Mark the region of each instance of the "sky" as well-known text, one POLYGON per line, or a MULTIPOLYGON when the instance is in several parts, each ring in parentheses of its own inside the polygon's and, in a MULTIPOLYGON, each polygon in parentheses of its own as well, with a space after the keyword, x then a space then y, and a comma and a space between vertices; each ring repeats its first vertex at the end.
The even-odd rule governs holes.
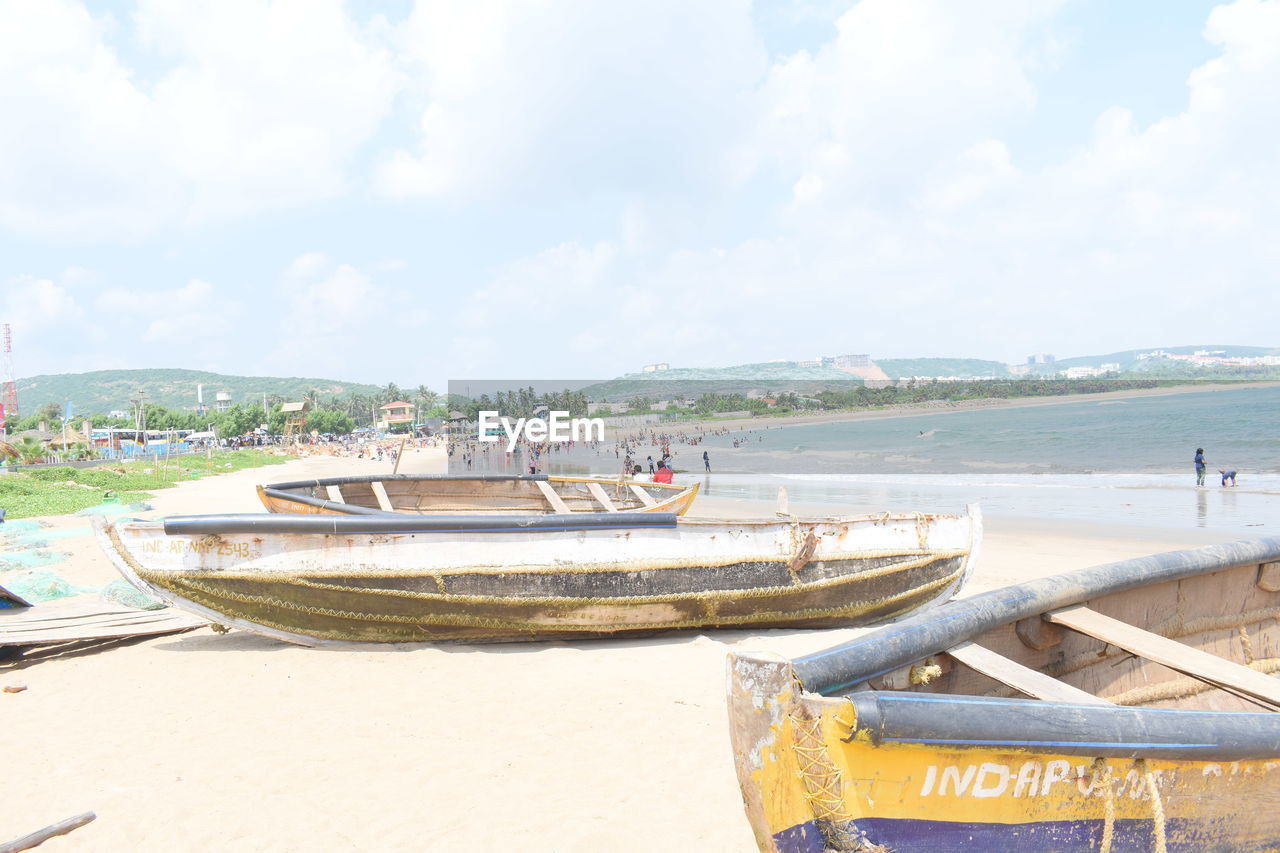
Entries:
POLYGON ((612 377, 656 361, 691 368, 859 352, 881 358, 945 356, 1020 362, 1033 352, 1070 356, 1181 344, 1277 345, 1280 184, 1280 1, 928 0, 643 0, 396 0, 205 0, 0 0, 0 321, 12 324, 17 376, 117 368, 167 367, 443 387, 449 378, 612 377))

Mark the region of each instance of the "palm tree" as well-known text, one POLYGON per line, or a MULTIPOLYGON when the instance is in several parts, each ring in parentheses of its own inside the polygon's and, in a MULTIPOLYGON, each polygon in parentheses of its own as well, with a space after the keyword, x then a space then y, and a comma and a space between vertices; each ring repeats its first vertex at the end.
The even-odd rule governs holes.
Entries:
POLYGON ((423 412, 432 409, 435 405, 439 398, 439 394, 431 390, 426 385, 419 385, 416 392, 417 397, 421 403, 423 412))
POLYGON ((398 401, 402 392, 394 382, 390 382, 381 392, 382 398, 379 402, 386 403, 398 401))
POLYGON ((11 443, 4 440, 0 440, 0 458, 16 459, 20 456, 18 449, 11 443))
POLYGON ((42 462, 48 455, 48 451, 43 442, 31 436, 25 436, 13 445, 16 450, 21 461, 25 464, 32 464, 42 462))

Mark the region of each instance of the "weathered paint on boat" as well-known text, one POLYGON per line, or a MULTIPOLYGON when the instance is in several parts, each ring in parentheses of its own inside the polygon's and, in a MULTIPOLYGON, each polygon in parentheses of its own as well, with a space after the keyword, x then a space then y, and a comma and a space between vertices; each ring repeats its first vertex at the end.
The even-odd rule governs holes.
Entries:
POLYGON ((375 491, 374 482, 380 485, 392 511, 418 514, 443 512, 512 514, 526 512, 548 514, 558 511, 547 500, 538 483, 549 485, 570 512, 599 512, 607 509, 592 488, 601 489, 613 508, 621 512, 671 513, 685 515, 699 492, 699 483, 668 484, 540 475, 478 475, 365 475, 262 485, 257 486, 258 497, 269 512, 304 514, 359 514, 386 511, 375 491), (637 495, 636 489, 643 491, 648 501, 637 495), (340 501, 330 495, 341 495, 340 501))
POLYGON ((889 515, 843 519, 722 521, 678 519, 670 514, 579 513, 524 517, 289 516, 273 515, 170 518, 164 522, 97 523, 98 538, 115 565, 131 581, 160 598, 219 622, 301 643, 570 638, 711 627, 863 624, 905 613, 952 596, 969 574, 982 529, 976 508, 970 516, 889 515))
POLYGON ((1138 621, 1141 614, 1159 633, 1220 654, 1228 666, 1230 651, 1253 671, 1276 672, 1280 647, 1279 539, 1270 539, 1142 558, 999 590, 951 603, 794 661, 761 652, 729 656, 728 703, 735 762, 747 814, 761 850, 789 853, 833 851, 968 851, 1275 850, 1280 828, 1280 715, 1247 701, 1088 637, 1036 635, 1028 616, 1079 602, 1138 621), (969 640, 1054 674, 1071 688, 1090 690, 1108 701, 1094 704, 1014 698, 1001 685, 949 660, 945 650, 969 640))

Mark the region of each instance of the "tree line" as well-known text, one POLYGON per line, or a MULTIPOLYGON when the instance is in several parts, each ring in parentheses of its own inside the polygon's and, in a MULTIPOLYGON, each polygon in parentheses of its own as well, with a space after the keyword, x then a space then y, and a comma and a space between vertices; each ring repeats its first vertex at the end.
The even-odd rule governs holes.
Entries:
MULTIPOLYGON (((381 419, 380 407, 390 402, 403 401, 415 405, 415 419, 419 422, 428 417, 443 417, 446 413, 441 403, 441 395, 423 385, 407 390, 390 383, 376 394, 326 395, 314 388, 304 396, 313 404, 307 415, 306 431, 341 434, 372 425, 381 419)), ((142 403, 145 428, 151 430, 214 430, 223 437, 247 434, 266 422, 271 434, 283 434, 287 415, 280 410, 287 399, 279 395, 267 395, 265 403, 238 403, 221 412, 209 409, 202 413, 187 409, 175 409, 148 403, 142 403)), ((50 430, 57 431, 63 427, 63 406, 57 403, 46 403, 28 417, 6 423, 6 430, 10 435, 39 428, 41 422, 50 430)), ((69 430, 82 430, 86 420, 95 428, 138 426, 136 407, 129 417, 113 418, 104 412, 74 415, 65 423, 69 430)))

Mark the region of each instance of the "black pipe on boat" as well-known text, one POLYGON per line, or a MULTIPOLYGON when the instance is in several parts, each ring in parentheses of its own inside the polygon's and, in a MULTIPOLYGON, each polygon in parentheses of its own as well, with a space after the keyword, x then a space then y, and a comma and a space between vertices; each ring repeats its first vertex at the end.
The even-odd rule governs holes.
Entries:
POLYGON ((856 732, 867 732, 873 744, 898 743, 931 745, 946 749, 972 747, 1011 751, 1122 758, 1157 758, 1173 760, 1229 761, 1274 757, 1280 750, 1280 714, 1195 711, 1078 705, 1027 699, 896 692, 862 691, 847 695, 857 713, 856 732))
POLYGON ((794 671, 806 689, 816 693, 835 693, 966 641, 988 629, 1102 596, 1145 585, 1152 585, 1243 565, 1280 560, 1280 538, 1246 540, 1134 558, 1028 582, 955 601, 916 616, 909 617, 851 641, 793 660, 794 671))
POLYGON ((238 534, 343 534, 441 532, 516 532, 529 530, 560 531, 611 529, 674 528, 678 519, 675 513, 595 513, 576 512, 567 514, 529 515, 469 515, 447 516, 437 515, 409 516, 387 513, 375 515, 297 515, 265 513, 180 516, 166 518, 163 523, 165 533, 171 535, 238 534))
POLYGON ((269 497, 340 513, 352 515, 387 515, 384 511, 356 505, 316 498, 305 494, 282 491, 274 487, 263 487, 263 493, 269 497))

